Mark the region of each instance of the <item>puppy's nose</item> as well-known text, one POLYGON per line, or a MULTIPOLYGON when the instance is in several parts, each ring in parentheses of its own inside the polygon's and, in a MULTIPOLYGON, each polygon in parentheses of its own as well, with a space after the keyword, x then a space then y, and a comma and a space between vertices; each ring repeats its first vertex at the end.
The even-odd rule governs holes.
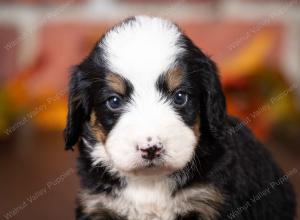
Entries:
POLYGON ((160 156, 163 146, 161 142, 157 138, 156 140, 150 137, 148 137, 146 142, 141 145, 139 145, 139 149, 141 153, 142 158, 149 160, 152 160, 160 156))

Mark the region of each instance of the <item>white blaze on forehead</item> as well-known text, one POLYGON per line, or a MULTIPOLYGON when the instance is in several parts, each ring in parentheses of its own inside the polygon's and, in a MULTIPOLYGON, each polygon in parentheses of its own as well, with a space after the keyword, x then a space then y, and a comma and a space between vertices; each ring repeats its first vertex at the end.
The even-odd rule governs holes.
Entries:
POLYGON ((169 21, 158 18, 143 16, 138 16, 132 20, 114 28, 106 34, 101 45, 104 49, 104 55, 110 69, 110 70, 119 74, 131 81, 135 87, 137 83, 141 87, 147 85, 152 84, 157 80, 158 76, 169 68, 175 61, 177 54, 181 52, 181 48, 176 44, 181 34, 176 25, 175 25, 169 21))

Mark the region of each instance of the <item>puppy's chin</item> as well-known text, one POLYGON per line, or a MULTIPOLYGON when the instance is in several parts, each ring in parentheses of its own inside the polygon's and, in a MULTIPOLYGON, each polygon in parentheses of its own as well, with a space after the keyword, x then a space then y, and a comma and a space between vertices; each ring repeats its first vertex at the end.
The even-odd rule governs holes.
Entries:
POLYGON ((157 176, 165 176, 169 175, 178 170, 182 168, 177 168, 160 161, 157 162, 155 161, 152 162, 143 162, 138 165, 136 165, 132 167, 124 169, 121 168, 120 171, 123 175, 128 176, 142 177, 157 176))
POLYGON ((173 171, 173 169, 168 168, 170 167, 158 166, 153 166, 151 167, 145 167, 137 168, 133 170, 129 173, 128 173, 129 175, 138 176, 162 176, 171 174, 173 171))
POLYGON ((154 176, 166 176, 170 174, 175 171, 162 167, 150 167, 148 168, 141 168, 135 169, 128 171, 122 172, 123 175, 127 176, 144 177, 149 176, 147 177, 154 176))

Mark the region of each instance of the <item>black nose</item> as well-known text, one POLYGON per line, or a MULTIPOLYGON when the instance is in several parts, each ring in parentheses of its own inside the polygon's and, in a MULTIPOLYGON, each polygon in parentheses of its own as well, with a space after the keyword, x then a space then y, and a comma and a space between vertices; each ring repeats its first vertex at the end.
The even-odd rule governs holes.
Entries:
POLYGON ((162 148, 155 145, 145 148, 140 149, 142 153, 142 158, 149 160, 154 160, 152 159, 156 158, 160 156, 160 153, 162 148))

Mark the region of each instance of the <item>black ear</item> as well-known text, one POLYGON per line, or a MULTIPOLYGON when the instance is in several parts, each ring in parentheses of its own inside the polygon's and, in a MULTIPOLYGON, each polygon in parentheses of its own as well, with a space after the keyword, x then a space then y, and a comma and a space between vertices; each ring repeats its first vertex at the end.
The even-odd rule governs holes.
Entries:
POLYGON ((87 78, 87 74, 86 74, 77 67, 73 71, 71 77, 69 88, 68 111, 66 127, 64 131, 65 147, 67 150, 72 148, 78 141, 81 135, 84 122, 88 119, 91 110, 89 96, 89 90, 90 84, 87 78))
POLYGON ((214 62, 210 58, 206 57, 204 59, 205 61, 200 65, 203 65, 201 76, 203 81, 202 88, 202 106, 200 112, 201 119, 206 123, 202 124, 207 127, 204 129, 209 132, 209 135, 216 139, 222 139, 225 133, 226 117, 227 118, 225 97, 223 93, 218 74, 217 68, 214 62))
POLYGON ((200 107, 200 118, 201 124, 200 129, 200 133, 204 136, 218 140, 222 139, 226 132, 226 117, 227 119, 225 98, 222 90, 218 74, 217 68, 214 62, 207 56, 186 36, 182 34, 180 44, 186 51, 183 55, 183 60, 187 70, 191 75, 192 79, 193 87, 197 90, 200 107))

